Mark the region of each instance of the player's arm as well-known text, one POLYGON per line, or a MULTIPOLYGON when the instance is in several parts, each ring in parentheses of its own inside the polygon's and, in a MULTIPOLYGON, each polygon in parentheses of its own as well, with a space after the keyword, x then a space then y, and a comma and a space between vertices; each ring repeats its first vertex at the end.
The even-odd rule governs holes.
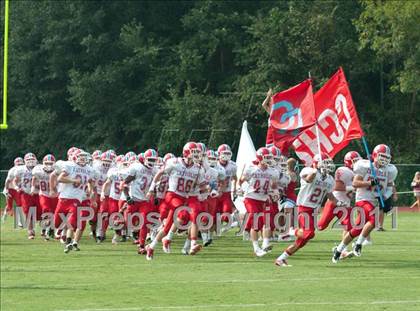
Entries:
POLYGON ((81 179, 79 178, 73 178, 69 177, 69 174, 65 171, 64 171, 58 176, 57 180, 58 182, 68 184, 74 184, 77 188, 81 183, 81 179))
POLYGON ((19 185, 21 181, 20 177, 18 175, 14 175, 16 176, 14 177, 12 182, 13 188, 17 190, 18 191, 20 191, 20 189, 19 185))
POLYGON ((328 193, 327 194, 327 198, 335 205, 341 205, 339 204, 338 204, 338 200, 336 198, 333 194, 334 193, 330 192, 328 193))
POLYGON ((31 185, 31 194, 34 194, 36 192, 37 180, 37 179, 36 175, 34 175, 32 176, 31 185))
POLYGON ((267 95, 262 104, 262 106, 267 113, 269 114, 271 113, 270 108, 270 102, 272 95, 272 89, 270 88, 267 93, 267 95))
POLYGON ((362 176, 360 175, 355 175, 352 182, 352 186, 355 188, 368 188, 377 184, 377 180, 374 179, 370 180, 364 181, 362 176))
POLYGON ((236 188, 238 180, 237 175, 236 177, 236 172, 235 175, 232 176, 233 184, 233 196, 236 197, 236 188))
POLYGON ((156 187, 160 181, 162 177, 165 172, 165 168, 161 168, 156 174, 153 179, 150 186, 148 191, 146 195, 147 200, 148 199, 152 196, 155 191, 156 187))
POLYGON ((49 176, 49 186, 51 195, 54 196, 57 192, 57 186, 58 180, 57 182, 58 176, 58 175, 56 171, 54 170, 49 176))
POLYGON ((110 178, 107 178, 102 187, 101 191, 101 195, 100 200, 103 201, 105 200, 105 193, 109 193, 109 191, 111 186, 112 180, 111 182, 110 178))
POLYGON ((96 191, 95 184, 94 180, 90 179, 89 180, 87 184, 87 191, 89 195, 91 204, 92 206, 97 207, 96 196, 96 191))
POLYGON ((315 169, 314 171, 308 174, 305 174, 301 176, 303 180, 304 180, 308 183, 312 183, 314 180, 316 176, 317 172, 315 169))
MULTIPOLYGON (((131 175, 130 175, 126 177, 121 186, 122 189, 124 193, 127 198, 130 198, 129 194, 129 190, 128 187, 131 182, 135 179, 135 176, 131 175)), ((129 201, 128 199, 127 201, 129 201)))

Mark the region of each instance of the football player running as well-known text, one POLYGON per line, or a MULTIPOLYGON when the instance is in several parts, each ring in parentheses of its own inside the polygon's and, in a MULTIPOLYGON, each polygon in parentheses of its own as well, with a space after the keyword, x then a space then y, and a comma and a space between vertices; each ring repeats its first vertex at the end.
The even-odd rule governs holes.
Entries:
MULTIPOLYGON (((325 230, 329 225, 332 219, 336 217, 341 220, 341 225, 343 225, 343 232, 342 237, 344 237, 346 233, 350 231, 352 227, 352 223, 351 216, 352 214, 351 201, 353 197, 354 189, 352 185, 354 175, 353 168, 356 162, 360 160, 361 158, 360 154, 355 151, 349 151, 344 157, 344 166, 337 168, 335 172, 335 184, 333 193, 337 200, 344 202, 346 206, 338 207, 331 201, 328 199, 323 209, 322 214, 317 225, 319 231, 325 230)), ((342 257, 347 257, 349 254, 345 248, 342 253, 342 257)))
POLYGON ((278 189, 280 201, 271 200, 269 206, 269 210, 267 211, 268 217, 264 217, 264 221, 269 220, 269 224, 265 223, 264 226, 265 234, 266 238, 263 239, 262 249, 268 252, 272 248, 269 243, 270 239, 268 238, 273 236, 273 233, 276 229, 285 228, 286 222, 286 215, 278 215, 281 217, 276 217, 280 211, 284 214, 284 210, 280 210, 284 207, 284 203, 280 205, 280 202, 284 202, 287 188, 290 181, 290 177, 287 173, 287 158, 281 154, 281 150, 275 146, 269 148, 273 156, 272 168, 276 170, 278 174, 278 189), (277 223, 274 222, 277 220, 277 223))
MULTIPOLYGON (((254 252, 257 257, 262 257, 268 253, 259 246, 258 239, 258 232, 261 232, 263 228, 265 207, 270 205, 269 201, 270 195, 273 202, 277 202, 279 198, 278 185, 279 173, 269 166, 272 165, 273 156, 268 148, 262 147, 257 150, 256 155, 256 159, 253 164, 247 167, 239 181, 239 186, 246 182, 250 185, 246 189, 244 197, 244 204, 248 213, 245 228, 246 231, 250 232, 250 237, 253 246, 254 252)), ((269 237, 264 235, 263 234, 264 241, 269 237)))
POLYGON ((80 207, 85 207, 82 202, 86 200, 86 195, 89 195, 91 204, 95 206, 96 202, 95 198, 94 183, 94 173, 91 167, 87 165, 88 157, 88 153, 79 149, 73 155, 75 161, 66 163, 57 179, 58 182, 63 184, 59 193, 59 198, 54 218, 56 229, 60 226, 64 216, 68 216, 67 230, 66 235, 66 243, 64 251, 66 254, 73 249, 79 251, 79 245, 78 245, 86 225, 86 220, 89 216, 89 210, 81 210, 80 207))
MULTIPOLYGON (((2 218, 2 222, 6 221, 7 214, 13 215, 13 203, 15 203, 17 209, 20 209, 21 205, 20 196, 17 191, 13 185, 13 181, 15 177, 15 172, 18 166, 24 166, 24 161, 22 157, 17 157, 14 161, 14 166, 9 170, 6 178, 4 187, 3 192, 6 198, 6 204, 2 218)), ((14 217, 19 217, 20 213, 16 213, 14 217)), ((21 219, 16 219, 17 223, 21 223, 21 219)))
POLYGON ((350 242, 355 238, 358 237, 353 249, 353 255, 360 257, 363 243, 375 227, 375 205, 377 201, 375 192, 378 186, 383 196, 386 188, 393 185, 392 179, 396 170, 395 166, 390 164, 391 158, 390 148, 384 144, 380 144, 375 147, 372 153, 373 166, 377 177, 374 176, 369 160, 359 160, 354 166, 353 170, 355 175, 353 181, 353 187, 356 189, 355 208, 359 212, 355 223, 353 227, 344 237, 341 242, 334 251, 332 262, 337 263, 340 259, 342 253, 350 242))
POLYGON ((36 185, 39 185, 39 202, 41 209, 41 217, 43 222, 42 235, 45 240, 49 240, 50 237, 54 237, 54 231, 52 227, 53 221, 53 216, 57 205, 58 199, 56 193, 51 193, 49 184, 50 174, 54 171, 55 157, 51 154, 47 154, 43 159, 43 164, 35 166, 32 172, 32 192, 35 192, 36 185))
MULTIPOLYGON (((169 185, 168 190, 165 196, 165 201, 167 202, 169 210, 165 225, 158 233, 155 238, 146 248, 147 253, 146 260, 153 260, 154 250, 157 245, 169 231, 173 231, 172 225, 176 227, 174 223, 174 217, 180 215, 178 208, 187 205, 191 211, 188 215, 191 223, 190 230, 191 245, 189 254, 193 255, 200 251, 202 247, 197 241, 198 230, 196 222, 197 216, 201 209, 201 205, 196 196, 190 196, 190 193, 197 184, 201 191, 205 191, 205 181, 200 167, 194 163, 196 158, 199 157, 199 151, 195 142, 189 142, 184 146, 183 151, 182 158, 169 159, 166 164, 156 175, 149 189, 148 198, 152 196, 156 186, 165 172, 169 177, 168 181, 169 185)), ((164 245, 164 251, 168 253, 169 245, 164 245)))
POLYGON ((40 220, 41 212, 39 205, 37 201, 37 197, 32 190, 32 173, 33 169, 37 164, 37 160, 36 156, 32 153, 27 153, 24 157, 24 165, 18 166, 15 172, 13 182, 15 188, 20 196, 21 204, 23 211, 25 215, 26 221, 28 228, 28 239, 34 239, 35 235, 34 224, 36 220, 40 220), (35 215, 35 219, 31 218, 35 215))
MULTIPOLYGON (((102 209, 102 202, 106 201, 107 203, 103 205, 106 206, 106 212, 102 214, 103 219, 102 228, 102 232, 106 232, 110 223, 113 229, 114 227, 114 235, 112 239, 112 244, 118 244, 118 239, 121 235, 121 229, 117 229, 117 226, 121 225, 123 219, 118 220, 118 215, 119 209, 118 202, 120 198, 121 194, 120 186, 123 181, 118 171, 124 166, 124 155, 118 155, 115 160, 116 165, 110 167, 107 173, 107 178, 104 184, 103 184, 100 198, 101 202, 101 211, 102 209)), ((113 156, 110 152, 109 154, 113 156)))
POLYGON ((93 162, 93 168, 96 175, 95 177, 96 197, 96 205, 99 210, 97 217, 98 222, 94 224, 94 229, 96 229, 96 239, 97 243, 101 243, 105 240, 105 236, 109 221, 108 217, 109 217, 108 201, 109 197, 109 188, 107 192, 103 192, 103 186, 107 179, 108 173, 113 163, 115 157, 113 153, 109 152, 105 152, 101 154, 100 158, 93 162))
POLYGON ((218 214, 224 214, 221 218, 224 223, 229 223, 229 216, 225 214, 233 214, 233 206, 232 197, 236 198, 237 169, 236 163, 231 160, 232 156, 232 152, 230 147, 226 144, 221 144, 218 148, 217 152, 219 157, 219 165, 224 169, 226 177, 223 184, 220 195, 218 199, 218 214))
POLYGON ((144 164, 138 162, 131 165, 129 169, 128 176, 124 179, 123 190, 126 196, 126 200, 128 205, 127 210, 127 226, 140 226, 138 254, 146 254, 145 245, 149 224, 148 215, 153 209, 150 199, 147 195, 150 186, 156 173, 155 165, 158 160, 158 153, 153 149, 148 149, 144 154, 144 164), (133 213, 139 213, 141 219, 135 219, 133 213))
POLYGON ((275 265, 282 267, 289 267, 287 259, 294 254, 315 236, 315 212, 322 204, 326 195, 335 205, 341 206, 344 204, 337 201, 333 194, 334 179, 331 175, 334 170, 334 164, 331 158, 326 154, 316 154, 313 159, 312 167, 305 167, 300 174, 301 187, 297 197, 298 217, 298 229, 290 230, 289 234, 294 235, 296 239, 293 244, 289 245, 286 249, 275 261, 275 265))

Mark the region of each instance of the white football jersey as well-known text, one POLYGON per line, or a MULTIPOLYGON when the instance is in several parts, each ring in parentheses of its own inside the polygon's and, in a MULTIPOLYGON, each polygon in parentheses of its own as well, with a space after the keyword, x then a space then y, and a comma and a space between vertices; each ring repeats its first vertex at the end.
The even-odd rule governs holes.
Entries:
MULTIPOLYGON (((344 166, 337 168, 335 172, 335 180, 337 181, 341 181, 344 185, 346 187, 351 186, 353 181, 354 173, 351 169, 345 166, 344 166)), ((333 191, 333 195, 334 195, 336 199, 342 202, 345 202, 348 207, 351 205, 351 200, 352 196, 351 193, 347 193, 346 191, 333 191)))
POLYGON ((173 192, 183 197, 189 197, 196 186, 205 183, 204 176, 204 172, 199 166, 193 165, 188 168, 182 158, 174 158, 167 161, 163 171, 169 176, 169 184, 168 191, 173 192))
MULTIPOLYGON (((14 187, 12 186, 12 182, 16 175, 16 169, 21 166, 23 166, 21 165, 19 166, 15 166, 10 169, 9 170, 6 178, 5 183, 9 182, 9 188, 10 188, 14 187)), ((20 187, 20 185, 17 186, 20 187)))
POLYGON ((395 185, 395 181, 397 177, 398 173, 398 170, 395 165, 391 164, 389 164, 388 167, 389 173, 388 178, 388 185, 386 188, 384 195, 384 199, 387 199, 391 197, 393 193, 393 186, 395 185), (392 184, 391 187, 389 184, 392 184))
POLYGON ((119 200, 121 195, 120 185, 121 185, 122 180, 117 167, 112 167, 108 170, 107 175, 107 177, 111 182, 109 193, 110 198, 114 199, 115 200, 119 200))
MULTIPOLYGON (((64 167, 70 163, 75 163, 71 161, 58 160, 58 162, 57 160, 53 166, 54 170, 54 174, 58 175, 56 176, 60 175, 63 170, 64 167)), ((63 186, 63 184, 62 183, 58 183, 56 187, 57 188, 57 192, 60 193, 63 186)))
POLYGON ((62 172, 66 172, 70 178, 78 178, 81 180, 81 184, 78 186, 73 185, 75 184, 62 183, 61 190, 59 194, 59 198, 68 199, 76 199, 81 202, 86 199, 87 195, 86 192, 88 183, 94 179, 94 174, 93 170, 90 166, 86 165, 87 166, 81 166, 75 163, 71 162, 67 162, 65 166, 62 168, 62 172))
POLYGON ((331 175, 328 175, 324 178, 320 172, 317 169, 309 167, 305 167, 300 173, 301 181, 300 179, 301 185, 300 190, 297 197, 297 205, 311 208, 315 209, 320 207, 324 199, 327 194, 332 192, 335 184, 334 179, 331 175), (311 174, 316 171, 316 175, 314 179, 311 183, 306 182, 303 177, 311 174))
POLYGON ((279 177, 278 178, 278 189, 280 193, 284 195, 286 192, 286 190, 290 181, 290 177, 288 174, 281 171, 278 168, 274 167, 273 170, 274 168, 277 172, 279 177))
POLYGON ((140 163, 134 163, 129 167, 129 171, 128 175, 136 178, 130 183, 129 188, 129 193, 132 198, 136 201, 147 201, 146 196, 149 190, 152 181, 157 171, 155 167, 149 168, 144 165, 140 163))
POLYGON ((39 194, 43 196, 49 197, 53 197, 52 196, 50 192, 50 187, 49 180, 51 172, 46 172, 44 169, 44 165, 40 164, 40 165, 35 166, 33 170, 32 171, 32 175, 38 180, 39 186, 39 194))
POLYGON ((101 162, 100 161, 96 161, 93 163, 93 167, 95 174, 95 187, 96 191, 100 196, 102 192, 102 187, 105 182, 107 178, 107 173, 109 169, 103 166, 101 162))
MULTIPOLYGON (((226 176, 223 168, 219 166, 216 166, 215 168, 208 166, 205 171, 204 176, 205 181, 208 186, 209 184, 210 190, 210 191, 215 190, 217 191, 218 186, 218 182, 221 181, 225 180, 226 176)), ((206 200, 208 196, 211 193, 208 192, 199 194, 199 200, 202 201, 206 200)))
POLYGON ((26 165, 22 165, 17 167, 14 173, 15 177, 19 178, 20 182, 19 188, 20 186, 20 188, 24 193, 31 194, 31 188, 32 174, 32 170, 30 170, 26 165))
MULTIPOLYGON (((375 168, 375 170, 381 193, 384 195, 386 189, 390 179, 395 171, 396 170, 395 166, 390 164, 384 167, 375 168)), ((373 179, 373 175, 371 169, 369 160, 360 160, 355 163, 353 170, 355 175, 358 175, 362 177, 364 181, 368 181, 373 179)), ((377 201, 376 197, 379 195, 376 192, 376 186, 372 187, 364 188, 356 188, 356 202, 363 201, 368 201, 375 205, 377 201)))
POLYGON ((278 171, 274 169, 269 167, 265 169, 258 167, 258 165, 250 165, 244 170, 243 177, 248 183, 249 185, 246 190, 245 194, 245 198, 249 198, 254 199, 260 201, 267 201, 269 197, 269 193, 272 188, 272 183, 278 183, 279 177, 278 171))
POLYGON ((163 199, 168 189, 168 185, 169 177, 165 172, 162 176, 156 189, 156 197, 160 199, 163 199))
POLYGON ((225 179, 227 183, 227 187, 222 191, 225 192, 230 192, 232 191, 232 187, 233 177, 236 177, 237 173, 237 167, 236 163, 230 160, 226 165, 222 165, 219 161, 218 165, 222 168, 224 169, 226 178, 225 179))
MULTIPOLYGON (((130 166, 128 167, 124 167, 120 169, 119 168, 118 174, 120 178, 121 182, 123 182, 129 175, 130 170, 130 166)), ((121 191, 120 200, 126 200, 126 196, 124 192, 125 191, 121 191)))

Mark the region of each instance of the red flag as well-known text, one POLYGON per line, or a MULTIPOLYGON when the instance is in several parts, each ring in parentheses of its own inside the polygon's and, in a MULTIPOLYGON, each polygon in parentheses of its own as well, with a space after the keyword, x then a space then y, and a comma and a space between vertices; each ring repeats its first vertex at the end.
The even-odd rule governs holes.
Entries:
POLYGON ((282 152, 287 153, 288 148, 299 133, 311 126, 315 123, 314 101, 313 99, 311 79, 309 79, 297 85, 282 92, 275 94, 272 98, 271 106, 270 123, 267 135, 266 143, 269 144, 273 143, 282 150, 282 152))
MULTIPOLYGON (((353 102, 349 88, 341 66, 339 69, 319 91, 314 95, 315 109, 319 131, 321 151, 326 153, 332 158, 340 151, 347 146, 350 140, 360 138, 364 135, 353 102)), ((306 165, 310 165, 312 161, 313 156, 318 153, 316 130, 315 126, 313 126, 301 133, 293 143, 293 146, 300 159, 304 161, 306 165)))

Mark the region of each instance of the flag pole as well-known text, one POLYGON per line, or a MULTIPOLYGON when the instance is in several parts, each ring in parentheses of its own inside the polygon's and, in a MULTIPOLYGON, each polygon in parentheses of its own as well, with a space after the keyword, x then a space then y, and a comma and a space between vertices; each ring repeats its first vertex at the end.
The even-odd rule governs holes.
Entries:
POLYGON ((4 54, 3 77, 3 121, 0 125, 0 129, 6 129, 8 128, 7 121, 7 97, 8 75, 8 43, 9 21, 9 0, 5 0, 5 13, 4 40, 4 54))
MULTIPOLYGON (((317 141, 318 151, 320 158, 321 159, 322 159, 321 154, 321 150, 320 137, 319 132, 318 121, 316 118, 315 123, 316 135, 317 141)), ((308 74, 309 80, 310 78, 312 82, 311 72, 309 70, 308 74)), ((315 102, 314 103, 315 105, 315 102)))

